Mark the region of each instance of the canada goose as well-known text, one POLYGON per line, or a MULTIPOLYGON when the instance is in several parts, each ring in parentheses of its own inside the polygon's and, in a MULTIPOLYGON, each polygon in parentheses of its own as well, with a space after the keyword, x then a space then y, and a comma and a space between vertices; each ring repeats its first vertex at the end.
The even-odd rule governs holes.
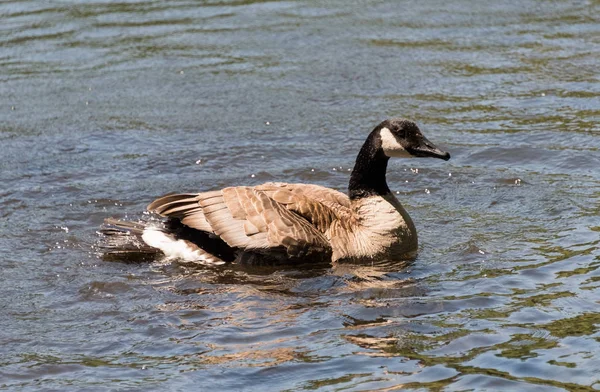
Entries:
POLYGON ((160 249, 165 255, 196 262, 219 263, 232 261, 249 262, 266 261, 277 262, 345 260, 395 258, 416 250, 418 243, 416 230, 412 220, 401 204, 391 192, 386 182, 386 169, 390 157, 431 157, 450 160, 450 154, 435 147, 421 132, 415 123, 405 119, 396 118, 383 121, 369 134, 358 155, 349 182, 348 195, 319 185, 280 183, 267 183, 257 186, 240 186, 199 193, 170 194, 153 201, 146 209, 168 219, 159 227, 107 219, 108 226, 102 231, 110 240, 107 247, 110 253, 135 251, 152 253, 160 249))

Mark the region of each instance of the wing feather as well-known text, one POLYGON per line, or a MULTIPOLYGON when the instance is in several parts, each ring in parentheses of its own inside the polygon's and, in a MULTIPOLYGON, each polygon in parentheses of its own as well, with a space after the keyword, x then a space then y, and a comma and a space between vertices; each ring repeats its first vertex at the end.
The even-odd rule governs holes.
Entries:
POLYGON ((333 223, 337 221, 352 219, 353 215, 350 206, 350 201, 347 195, 335 190, 317 185, 307 184, 267 183, 257 187, 257 189, 262 190, 277 202, 283 205, 289 210, 305 218, 323 233, 328 233, 333 223))
POLYGON ((268 183, 257 187, 231 187, 220 190, 195 194, 174 194, 163 196, 150 204, 147 209, 166 217, 179 219, 181 223, 191 228, 215 234, 232 247, 262 253, 279 253, 288 257, 298 257, 318 253, 328 254, 332 251, 326 233, 333 221, 339 218, 349 206, 349 199, 342 193, 316 185, 273 183, 268 183))
MULTIPOLYGON (((186 226, 202 231, 212 233, 213 231, 207 220, 205 219, 203 209, 198 203, 199 194, 171 194, 160 198, 152 202, 147 208, 148 211, 153 212, 165 217, 174 218, 178 219, 186 226)), ((208 192, 205 194, 210 194, 214 192, 208 192)))
POLYGON ((284 248, 288 256, 296 256, 309 252, 309 248, 314 248, 322 251, 330 248, 328 240, 302 217, 290 211, 263 192, 251 187, 234 187, 222 189, 222 198, 215 198, 210 202, 200 199, 200 204, 207 220, 213 228, 215 233, 231 246, 249 250, 284 248), (217 204, 221 208, 216 208, 217 204), (207 209, 208 205, 211 209, 207 209))

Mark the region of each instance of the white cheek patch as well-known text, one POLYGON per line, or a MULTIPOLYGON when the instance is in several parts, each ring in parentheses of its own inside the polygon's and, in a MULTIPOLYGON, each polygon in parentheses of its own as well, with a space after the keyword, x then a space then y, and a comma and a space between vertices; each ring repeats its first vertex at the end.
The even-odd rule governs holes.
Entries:
POLYGON ((386 156, 390 157, 409 158, 413 157, 410 153, 403 148, 396 138, 388 128, 382 128, 380 131, 380 135, 382 143, 382 148, 386 156))

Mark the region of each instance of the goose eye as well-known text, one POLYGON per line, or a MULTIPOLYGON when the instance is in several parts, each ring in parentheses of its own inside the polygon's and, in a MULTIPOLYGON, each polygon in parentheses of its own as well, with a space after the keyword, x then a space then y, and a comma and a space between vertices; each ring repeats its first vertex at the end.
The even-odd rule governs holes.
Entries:
POLYGON ((406 130, 401 128, 400 129, 396 129, 394 133, 397 137, 401 138, 405 138, 406 136, 406 130))

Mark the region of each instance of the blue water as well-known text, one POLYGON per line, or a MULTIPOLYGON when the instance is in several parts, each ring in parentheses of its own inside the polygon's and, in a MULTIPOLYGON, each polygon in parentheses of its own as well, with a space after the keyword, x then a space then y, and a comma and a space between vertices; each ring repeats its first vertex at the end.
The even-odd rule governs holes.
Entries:
POLYGON ((396 2, 124 1, 120 2, 4 1, 0 8, 0 390, 274 390, 591 391, 600 389, 600 248, 600 4, 596 1, 396 2), (417 260, 307 267, 201 267, 163 260, 143 264, 110 262, 98 257, 96 231, 106 217, 146 219, 145 205, 167 192, 192 192, 267 181, 308 182, 344 190, 358 149, 369 131, 382 120, 395 115, 415 119, 429 139, 452 153, 452 160, 395 160, 389 166, 388 183, 414 219, 421 239, 417 260))

